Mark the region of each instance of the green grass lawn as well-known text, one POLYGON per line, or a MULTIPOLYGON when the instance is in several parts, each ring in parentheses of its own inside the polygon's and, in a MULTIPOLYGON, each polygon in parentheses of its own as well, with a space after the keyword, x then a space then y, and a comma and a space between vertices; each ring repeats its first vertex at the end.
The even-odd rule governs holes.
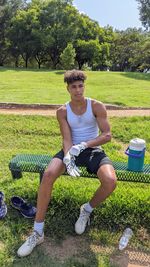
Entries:
MULTIPOLYGON (((60 104, 62 104, 69 100, 65 84, 63 82, 63 71, 35 70, 15 69, 0 68, 0 102, 32 103, 60 104)), ((92 98, 95 98, 105 103, 115 104, 123 106, 131 106, 135 107, 137 106, 146 107, 150 107, 150 74, 139 73, 113 72, 92 72, 86 71, 88 78, 86 84, 86 95, 92 98)))
MULTIPOLYGON (((23 175, 23 178, 13 181, 10 172, 8 168, 8 164, 12 156, 19 153, 35 153, 53 154, 61 148, 61 140, 57 120, 51 117, 32 116, 0 115, 0 188, 5 194, 8 207, 8 213, 5 219, 0 221, 0 265, 10 267, 26 267, 30 266, 55 267, 100 267, 112 267, 109 262, 110 251, 116 251, 121 232, 127 225, 131 226, 134 232, 134 236, 130 244, 130 248, 137 248, 144 251, 149 252, 150 242, 149 236, 150 226, 149 208, 150 206, 150 184, 118 182, 118 186, 114 193, 97 209, 93 213, 90 227, 83 236, 83 240, 85 240, 88 247, 83 246, 77 257, 70 256, 61 263, 58 259, 54 259, 52 254, 47 252, 49 248, 49 242, 53 239, 61 241, 69 235, 76 238, 74 231, 74 224, 79 213, 79 207, 92 196, 99 184, 98 179, 71 178, 67 176, 63 176, 58 179, 54 187, 51 204, 48 209, 45 225, 45 233, 48 240, 46 244, 38 247, 29 257, 20 259, 15 255, 18 248, 22 243, 25 237, 31 231, 34 221, 23 218, 17 211, 12 209, 9 201, 11 196, 16 195, 21 196, 36 206, 37 191, 39 183, 39 178, 37 174, 29 173, 23 175), (97 246, 104 246, 104 251, 98 252, 93 252, 90 247, 94 245, 97 246), (108 253, 105 247, 110 249, 108 253)), ((111 118, 110 122, 112 127, 113 138, 111 143, 104 146, 107 153, 112 160, 127 160, 127 156, 124 155, 124 151, 128 144, 130 139, 134 137, 139 137, 145 139, 147 144, 146 162, 150 164, 150 130, 150 118, 146 117, 135 117, 131 118, 111 118)))

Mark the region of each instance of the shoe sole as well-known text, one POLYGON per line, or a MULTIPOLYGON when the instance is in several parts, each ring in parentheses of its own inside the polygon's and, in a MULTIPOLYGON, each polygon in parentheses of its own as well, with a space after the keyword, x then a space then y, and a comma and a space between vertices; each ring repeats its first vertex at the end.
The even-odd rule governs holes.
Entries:
POLYGON ((44 236, 43 239, 35 246, 31 252, 25 255, 19 255, 17 251, 18 258, 19 257, 25 257, 30 255, 34 249, 36 247, 44 242, 44 236))
POLYGON ((30 217, 26 215, 24 215, 20 210, 21 215, 26 218, 31 219, 35 218, 35 215, 31 217, 30 217))

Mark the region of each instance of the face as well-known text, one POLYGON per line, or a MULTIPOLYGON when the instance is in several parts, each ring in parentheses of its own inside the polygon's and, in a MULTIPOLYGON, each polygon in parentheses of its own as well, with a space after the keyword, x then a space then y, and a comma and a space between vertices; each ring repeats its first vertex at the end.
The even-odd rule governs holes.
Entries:
POLYGON ((84 82, 82 81, 76 81, 72 83, 67 86, 67 89, 70 94, 71 98, 72 99, 76 100, 80 100, 84 95, 84 91, 85 87, 84 86, 84 82))

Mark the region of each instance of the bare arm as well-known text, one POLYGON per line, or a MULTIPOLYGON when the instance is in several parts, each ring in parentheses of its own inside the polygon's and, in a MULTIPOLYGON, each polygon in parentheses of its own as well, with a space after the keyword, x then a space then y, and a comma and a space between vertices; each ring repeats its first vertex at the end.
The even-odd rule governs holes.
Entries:
POLYGON ((65 105, 61 107, 57 110, 57 112, 56 113, 58 122, 59 122, 60 129, 62 137, 63 147, 64 153, 66 156, 66 154, 72 146, 73 145, 72 142, 71 131, 69 125, 67 121, 67 114, 65 105))
POLYGON ((100 134, 98 137, 94 139, 87 142, 87 147, 92 147, 104 144, 110 141, 111 139, 111 135, 109 123, 107 119, 107 114, 105 106, 100 102, 94 101, 93 99, 92 104, 93 112, 95 116, 101 133, 100 134))

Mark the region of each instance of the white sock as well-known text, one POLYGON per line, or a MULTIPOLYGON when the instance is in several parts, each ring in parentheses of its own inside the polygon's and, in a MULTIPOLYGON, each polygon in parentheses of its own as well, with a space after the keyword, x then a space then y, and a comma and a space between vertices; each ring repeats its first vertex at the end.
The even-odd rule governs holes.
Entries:
POLYGON ((35 221, 34 224, 34 231, 36 231, 40 234, 38 235, 42 235, 43 233, 44 226, 44 222, 41 222, 39 223, 35 221))
POLYGON ((85 211, 86 211, 90 213, 92 212, 94 208, 92 208, 90 204, 88 203, 90 202, 84 204, 84 206, 85 211))

